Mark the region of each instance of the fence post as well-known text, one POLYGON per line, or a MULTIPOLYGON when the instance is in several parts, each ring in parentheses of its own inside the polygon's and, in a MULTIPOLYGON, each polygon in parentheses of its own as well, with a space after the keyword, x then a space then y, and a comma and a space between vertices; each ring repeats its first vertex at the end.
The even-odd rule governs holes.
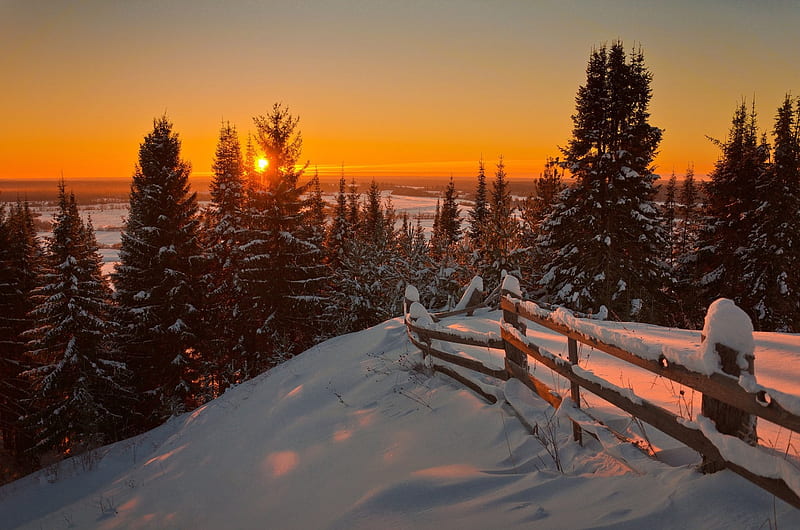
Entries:
MULTIPOLYGON (((573 366, 578 364, 578 357, 577 342, 574 338, 568 337, 568 355, 569 361, 573 366)), ((580 386, 574 382, 570 382, 570 396, 576 407, 580 409, 580 386)), ((573 440, 582 445, 582 432, 580 427, 577 423, 573 422, 573 440)))
MULTIPOLYGON (((507 363, 511 362, 526 373, 528 369, 527 356, 526 354, 511 344, 504 341, 504 347, 507 363)), ((500 294, 502 296, 509 295, 517 298, 521 298, 521 291, 518 280, 513 275, 506 275, 503 281, 500 294)), ((520 322, 519 317, 514 311, 503 309, 503 321, 511 325, 518 330, 524 335, 526 330, 524 323, 520 322)), ((510 377, 514 377, 514 371, 507 370, 510 377)))
MULTIPOLYGON (((748 316, 729 299, 717 299, 708 309, 701 338, 701 349, 705 361, 719 360, 719 365, 724 373, 739 378, 743 372, 752 376, 754 372, 754 347, 752 322, 748 316)), ((757 445, 756 417, 704 394, 702 400, 702 415, 712 420, 719 432, 739 438, 753 446, 757 445)), ((724 463, 704 457, 701 467, 702 471, 708 473, 716 472, 724 467, 724 463)))

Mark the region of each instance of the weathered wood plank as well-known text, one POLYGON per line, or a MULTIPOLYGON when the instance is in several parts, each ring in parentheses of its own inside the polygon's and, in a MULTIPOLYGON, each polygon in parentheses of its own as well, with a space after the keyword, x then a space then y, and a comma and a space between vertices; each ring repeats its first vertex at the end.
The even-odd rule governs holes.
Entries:
POLYGON ((479 385, 450 368, 442 365, 434 363, 432 368, 437 372, 439 372, 459 382, 478 394, 491 404, 495 404, 497 401, 497 397, 484 391, 479 385))
POLYGON ((499 370, 490 368, 475 360, 466 358, 439 350, 413 337, 409 329, 408 334, 409 338, 414 345, 424 352, 434 357, 471 370, 503 380, 508 380, 508 373, 504 370, 499 370))
POLYGON ((418 326, 407 321, 405 325, 422 337, 440 340, 453 343, 473 346, 494 348, 501 349, 505 346, 502 339, 482 339, 463 337, 440 330, 432 330, 418 326))
POLYGON ((567 327, 530 313, 509 297, 502 297, 501 302, 501 309, 515 312, 524 318, 636 366, 694 389, 704 394, 725 402, 745 412, 756 415, 800 434, 800 418, 784 409, 773 399, 766 405, 759 394, 746 392, 734 377, 718 373, 708 376, 692 371, 680 364, 644 359, 613 345, 604 343, 596 339, 576 332, 567 327))
POLYGON ((548 368, 558 373, 570 381, 574 382, 617 407, 635 416, 709 458, 716 461, 725 462, 726 467, 794 506, 800 508, 800 498, 781 480, 771 479, 757 475, 735 464, 725 461, 716 446, 702 434, 700 430, 685 426, 678 416, 643 399, 637 402, 611 389, 603 387, 598 383, 574 373, 569 362, 554 356, 542 354, 536 347, 526 344, 505 330, 501 329, 502 338, 536 359, 548 368))

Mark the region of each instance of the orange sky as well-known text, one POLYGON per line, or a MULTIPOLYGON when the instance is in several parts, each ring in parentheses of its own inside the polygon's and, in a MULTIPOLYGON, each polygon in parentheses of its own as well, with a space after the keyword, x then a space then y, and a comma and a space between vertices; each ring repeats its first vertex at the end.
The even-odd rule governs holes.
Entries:
POLYGON ((709 171, 719 152, 704 136, 724 137, 737 101, 756 96, 762 127, 771 129, 773 116, 787 90, 799 94, 800 6, 795 2, 706 1, 702 2, 591 1, 359 1, 323 2, 174 0, 170 2, 107 0, 61 1, 0 0, 0 69, 3 73, 0 88, 0 179, 53 178, 130 177, 140 143, 152 125, 152 119, 166 111, 183 139, 183 154, 198 175, 209 173, 221 119, 232 121, 244 135, 252 126, 252 116, 266 112, 279 100, 301 117, 305 156, 324 175, 338 175, 343 162, 347 174, 387 179, 404 175, 472 175, 482 154, 490 167, 501 153, 512 178, 537 176, 545 159, 569 139, 575 92, 583 81, 590 47, 619 38, 629 46, 641 41, 653 80, 652 123, 666 130, 657 162, 660 174, 681 173, 692 160, 701 174, 709 171))

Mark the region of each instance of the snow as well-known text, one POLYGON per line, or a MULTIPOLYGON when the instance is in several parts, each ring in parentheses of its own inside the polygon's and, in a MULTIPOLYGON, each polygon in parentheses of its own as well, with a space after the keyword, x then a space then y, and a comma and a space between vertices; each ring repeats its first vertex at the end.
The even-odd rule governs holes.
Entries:
POLYGON ((515 276, 508 274, 504 277, 502 285, 502 289, 518 297, 522 297, 522 293, 519 281, 515 276))
MULTIPOLYGON (((370 329, 327 341, 257 378, 229 390, 224 396, 138 437, 100 449, 93 458, 78 457, 0 488, 0 518, 3 528, 438 528, 718 528, 799 527, 800 512, 777 500, 774 513, 772 496, 728 471, 702 476, 690 465, 670 465, 644 458, 628 444, 621 446, 605 435, 602 444, 586 435, 583 447, 571 441, 570 417, 581 415, 566 399, 558 415, 514 380, 506 383, 461 370, 496 395, 508 397, 514 410, 501 399, 493 406, 443 374, 431 375, 416 369, 420 353, 407 342, 403 322, 397 318, 370 329), (564 473, 558 471, 542 437, 531 436, 517 415, 543 433, 552 424, 554 441, 564 473)), ((499 311, 454 320, 496 329, 499 311)))
POLYGON ((748 369, 748 358, 752 358, 755 347, 753 337, 753 325, 747 314, 731 300, 722 298, 715 301, 710 305, 705 318, 703 333, 705 340, 701 349, 701 357, 705 366, 711 371, 703 372, 709 374, 715 370, 719 370, 719 358, 715 348, 715 344, 721 344, 738 352, 737 363, 740 368, 744 370, 748 369))
POLYGON ((418 291, 414 285, 408 284, 405 289, 404 298, 412 302, 420 302, 420 296, 418 291))
POLYGON ((698 416, 696 424, 706 437, 711 440, 718 449, 725 460, 769 478, 782 479, 792 490, 796 494, 800 496, 800 467, 791 461, 784 458, 779 454, 767 452, 757 447, 753 447, 738 438, 720 433, 712 421, 704 416, 698 416))
POLYGON ((483 292, 484 286, 483 279, 479 276, 475 276, 471 281, 458 303, 453 310, 461 310, 467 308, 470 301, 472 297, 475 292, 483 292))

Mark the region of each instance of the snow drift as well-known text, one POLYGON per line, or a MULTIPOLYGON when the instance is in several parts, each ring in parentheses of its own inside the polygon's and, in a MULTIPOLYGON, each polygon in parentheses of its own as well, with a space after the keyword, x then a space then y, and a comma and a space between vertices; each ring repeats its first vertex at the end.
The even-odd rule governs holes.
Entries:
POLYGON ((506 383, 469 374, 500 399, 493 406, 444 375, 429 375, 421 366, 419 352, 408 343, 401 319, 394 319, 368 330, 330 340, 257 378, 228 391, 224 396, 141 436, 100 449, 96 458, 77 457, 0 488, 0 527, 7 528, 484 528, 589 528, 719 528, 800 527, 800 513, 730 472, 700 475, 691 464, 670 466, 644 457, 629 446, 615 446, 587 439, 583 448, 571 441, 571 425, 514 381, 506 383), (532 436, 518 415, 538 432, 532 436))

